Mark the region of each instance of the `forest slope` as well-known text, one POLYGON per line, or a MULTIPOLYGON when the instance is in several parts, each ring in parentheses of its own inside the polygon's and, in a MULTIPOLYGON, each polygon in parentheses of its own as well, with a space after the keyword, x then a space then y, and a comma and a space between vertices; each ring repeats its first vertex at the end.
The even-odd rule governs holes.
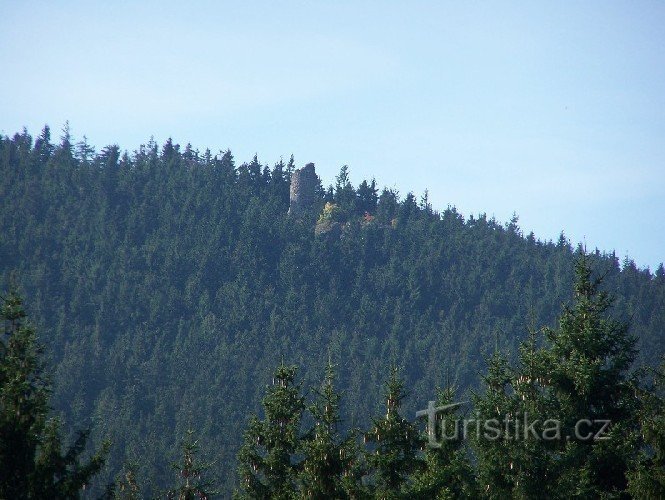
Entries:
MULTIPOLYGON (((530 326, 551 325, 570 296, 574 250, 563 236, 556 244, 521 234, 516 220, 504 225, 483 216, 465 218, 452 207, 437 213, 426 201, 375 188, 371 181, 352 186, 344 169, 330 190, 319 186, 315 205, 299 219, 288 215, 289 183, 294 164, 261 165, 257 159, 237 166, 229 151, 215 157, 167 142, 161 149, 152 142, 129 155, 110 145, 97 155, 87 144, 73 145, 67 135, 54 145, 46 128, 34 142, 27 132, 0 140, 0 275, 16 274, 52 359, 55 406, 71 429, 93 425, 95 445, 108 435, 113 441, 107 478, 115 474, 124 460, 141 457, 142 476, 155 478, 157 486, 170 476, 169 462, 176 459, 178 442, 190 425, 200 434, 202 446, 217 458, 215 473, 227 491, 235 477, 233 463, 249 413, 257 410, 266 383, 281 358, 299 365, 305 387, 317 384, 329 357, 340 366, 339 385, 344 391, 346 425, 366 425, 380 404, 381 387, 392 361, 401 365, 410 392, 407 414, 424 405, 447 380, 463 391, 477 385, 485 366, 484 357, 497 348, 513 354, 530 326), (341 230, 315 234, 314 225, 326 202, 336 205, 341 230)), ((662 266, 653 274, 611 254, 592 253, 595 268, 606 275, 606 288, 617 297, 615 315, 631 321, 631 332, 638 337, 639 363, 655 364, 665 349, 665 273, 662 266)))

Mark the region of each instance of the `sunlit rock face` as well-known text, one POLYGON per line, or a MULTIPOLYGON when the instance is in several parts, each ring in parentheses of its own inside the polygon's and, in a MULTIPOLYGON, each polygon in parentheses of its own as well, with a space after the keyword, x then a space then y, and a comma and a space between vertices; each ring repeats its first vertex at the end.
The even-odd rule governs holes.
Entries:
POLYGON ((317 180, 314 163, 309 163, 301 169, 296 169, 292 174, 290 188, 290 202, 289 213, 296 215, 303 212, 307 208, 313 204, 315 200, 315 193, 317 180))

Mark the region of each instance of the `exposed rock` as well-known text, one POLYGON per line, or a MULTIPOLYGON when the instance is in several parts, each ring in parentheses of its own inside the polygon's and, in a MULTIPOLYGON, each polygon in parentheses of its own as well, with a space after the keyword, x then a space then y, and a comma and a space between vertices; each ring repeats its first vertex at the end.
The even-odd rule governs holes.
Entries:
POLYGON ((315 170, 314 163, 309 163, 301 169, 297 169, 293 172, 291 177, 289 214, 297 215, 301 213, 315 202, 316 198, 316 187, 318 183, 318 179, 315 170))
POLYGON ((314 232, 318 236, 325 234, 329 234, 334 237, 338 237, 342 235, 343 226, 341 223, 328 220, 317 222, 314 232))

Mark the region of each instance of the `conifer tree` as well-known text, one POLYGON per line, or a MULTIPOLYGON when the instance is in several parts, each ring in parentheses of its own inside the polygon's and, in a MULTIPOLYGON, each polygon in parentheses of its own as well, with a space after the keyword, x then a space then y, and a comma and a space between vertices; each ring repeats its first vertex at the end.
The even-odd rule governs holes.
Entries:
POLYGON ((291 180, 291 177, 295 169, 295 161, 294 156, 292 153, 287 164, 285 172, 286 173, 285 178, 288 184, 291 180))
POLYGON ((635 498, 656 499, 665 498, 665 357, 658 370, 655 370, 655 378, 651 386, 640 392, 642 404, 640 410, 640 427, 645 446, 629 474, 629 492, 635 498))
POLYGON ((320 390, 316 391, 317 399, 309 408, 314 420, 314 426, 302 447, 304 456, 303 467, 300 480, 303 498, 357 498, 361 493, 362 488, 360 484, 361 474, 358 459, 359 451, 355 442, 355 433, 345 439, 340 438, 337 425, 340 423, 339 408, 340 395, 335 391, 334 384, 335 374, 333 365, 329 362, 326 368, 326 373, 320 390))
POLYGON ((244 436, 244 443, 238 453, 240 488, 235 495, 241 498, 275 498, 280 499, 295 498, 300 464, 296 462, 296 454, 300 446, 300 424, 305 405, 299 385, 295 384, 296 366, 287 366, 282 363, 276 370, 272 385, 268 387, 266 395, 263 400, 265 419, 260 421, 256 416, 252 416, 244 436))
POLYGON ((41 163, 44 165, 49 159, 54 149, 54 145, 51 142, 50 126, 46 125, 45 124, 40 135, 36 140, 35 145, 33 152, 41 163))
POLYGON ((350 181, 349 174, 349 170, 347 165, 343 165, 340 169, 339 173, 336 177, 334 196, 335 203, 340 207, 346 218, 350 216, 354 213, 356 201, 356 192, 350 181))
POLYGON ((378 201, 378 197, 376 185, 376 182, 373 178, 370 184, 365 180, 358 186, 357 193, 357 208, 361 216, 366 213, 374 215, 376 211, 378 201))
POLYGON ((201 463, 198 457, 199 449, 198 440, 193 439, 194 430, 188 429, 183 445, 183 453, 182 462, 174 465, 178 475, 178 486, 167 493, 166 498, 176 500, 205 500, 211 498, 218 493, 214 488, 213 482, 209 479, 203 477, 212 464, 201 463))
POLYGON ((562 439, 557 441, 555 478, 557 494, 593 497, 603 494, 621 494, 627 487, 626 473, 628 465, 635 455, 636 445, 637 405, 634 380, 628 378, 628 371, 636 357, 635 340, 628 332, 628 325, 612 318, 607 314, 613 302, 608 293, 599 289, 603 278, 594 278, 588 257, 583 253, 575 263, 574 300, 572 306, 565 308, 556 329, 545 329, 548 346, 540 352, 542 367, 542 382, 554 398, 552 409, 562 424, 562 439), (579 428, 581 418, 596 423, 579 428), (609 421, 609 425, 603 432, 602 421, 609 421))
POLYGON ((510 368, 505 357, 496 352, 490 360, 488 374, 484 379, 486 390, 482 397, 475 396, 476 415, 479 425, 471 437, 475 445, 478 456, 478 475, 480 488, 488 498, 504 498, 508 496, 520 498, 549 498, 554 495, 553 489, 555 485, 551 480, 555 458, 553 454, 558 438, 554 421, 548 419, 557 414, 552 403, 552 391, 545 389, 546 378, 543 374, 542 354, 537 347, 537 331, 532 328, 526 341, 520 347, 518 368, 510 368))
POLYGON ((141 490, 137 480, 137 475, 136 471, 138 466, 135 462, 127 462, 124 466, 121 474, 117 478, 113 490, 113 498, 117 500, 137 500, 141 499, 141 490))
POLYGON ((512 442, 506 434, 505 429, 499 426, 497 431, 485 429, 485 422, 503 421, 505 415, 515 414, 516 408, 516 399, 507 391, 513 375, 505 356, 496 351, 489 360, 487 374, 483 376, 483 383, 485 390, 482 396, 475 394, 473 398, 476 419, 482 423, 482 431, 471 435, 477 457, 477 472, 479 488, 485 497, 500 499, 511 497, 515 482, 510 465, 512 452, 511 447, 512 442))
POLYGON ((393 367, 386 385, 386 414, 384 418, 373 418, 373 427, 365 435, 366 442, 374 443, 376 449, 368 451, 367 460, 370 471, 370 478, 376 498, 385 499, 399 498, 404 496, 404 487, 409 479, 410 475, 422 467, 422 460, 416 455, 424 448, 425 443, 415 425, 405 419, 399 412, 405 397, 404 382, 400 378, 397 368, 393 367))
POLYGON ((108 449, 108 442, 86 462, 82 463, 80 457, 85 448, 89 432, 80 432, 73 445, 63 455, 59 420, 48 418, 50 385, 44 374, 44 365, 41 359, 43 347, 37 342, 34 329, 26 322, 26 317, 21 298, 11 290, 3 300, 0 317, 4 321, 6 342, 0 342, 0 498, 78 498, 80 492, 103 465, 108 449))
MULTIPOLYGON (((422 470, 415 473, 408 488, 408 498, 425 499, 474 498, 478 496, 476 491, 474 473, 466 451, 462 430, 454 410, 438 416, 437 423, 434 430, 435 445, 429 443, 424 454, 424 466, 422 470)), ((453 404, 455 391, 451 386, 438 391, 436 406, 441 406, 453 404)))
POLYGON ((95 155, 95 151, 94 147, 89 144, 87 138, 84 134, 82 140, 77 143, 75 149, 75 156, 77 160, 81 163, 86 166, 90 165, 95 155))
POLYGON ((568 497, 590 498, 625 494, 628 468, 637 450, 637 404, 634 381, 627 374, 635 355, 634 340, 628 333, 627 325, 608 316, 611 300, 608 294, 600 289, 602 278, 593 278, 588 256, 582 253, 575 266, 574 300, 571 306, 565 307, 556 328, 544 328, 544 345, 538 348, 534 334, 521 346, 518 367, 510 370, 504 358, 498 355, 491 360, 484 394, 475 398, 478 420, 484 423, 493 419, 501 423, 496 432, 481 433, 475 443, 478 456, 478 473, 481 490, 490 498, 535 498, 568 497))

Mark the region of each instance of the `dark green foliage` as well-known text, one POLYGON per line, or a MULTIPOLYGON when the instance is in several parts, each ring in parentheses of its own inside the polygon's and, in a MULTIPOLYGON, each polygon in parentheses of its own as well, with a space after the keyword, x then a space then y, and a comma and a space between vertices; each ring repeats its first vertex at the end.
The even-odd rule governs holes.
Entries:
POLYGON ((655 373, 653 384, 645 390, 640 391, 640 398, 642 402, 640 413, 640 424, 642 436, 646 445, 639 456, 633 469, 629 475, 629 492, 634 498, 655 499, 665 498, 665 356, 659 368, 655 373))
MULTIPOLYGON (((513 472, 515 464, 511 462, 512 450, 512 441, 502 426, 499 430, 499 436, 495 438, 495 432, 485 433, 484 425, 481 434, 471 434, 478 459, 477 469, 478 485, 485 497, 499 499, 511 497, 516 481, 513 477, 513 472)), ((508 392, 508 387, 514 377, 505 357, 496 351, 489 361, 488 371, 483 377, 484 392, 481 397, 474 395, 474 416, 481 422, 496 420, 502 422, 507 414, 516 415, 518 404, 515 397, 508 392)))
POLYGON ((374 179, 369 183, 364 179, 359 186, 357 192, 357 199, 356 204, 357 210, 361 215, 368 214, 375 214, 377 209, 378 199, 376 184, 375 180, 374 179))
POLYGON ((410 475, 422 468, 423 464, 421 460, 417 455, 425 446, 424 440, 415 425, 402 416, 402 407, 405 396, 403 380, 399 376, 397 369, 392 367, 385 393, 386 409, 385 417, 378 417, 373 420, 373 426, 365 435, 365 440, 373 445, 367 453, 371 488, 375 497, 380 499, 401 498, 404 494, 410 475))
MULTIPOLYGON (((574 304, 565 310, 556 329, 547 328, 545 332, 549 347, 542 351, 543 376, 547 378, 542 385, 552 392, 553 412, 562 422, 562 432, 567 441, 559 441, 555 454, 558 464, 566 464, 556 468, 558 494, 565 492, 588 498, 610 493, 619 494, 626 489, 626 473, 638 446, 635 433, 638 402, 635 396, 635 383, 627 378, 635 356, 635 338, 628 334, 628 325, 609 316, 612 301, 608 294, 600 289, 602 279, 593 277, 588 258, 584 255, 575 263, 574 304), (611 420, 605 440, 580 440, 574 433, 574 425, 580 419, 596 420, 607 419, 611 420)), ((593 425, 584 431, 600 431, 599 425, 593 425)))
POLYGON ((345 439, 340 436, 338 426, 341 421, 340 414, 340 397, 334 387, 335 372, 332 365, 329 361, 326 371, 325 377, 320 389, 316 393, 316 401, 308 408, 314 420, 313 427, 301 447, 304 458, 299 482, 302 497, 315 499, 322 498, 358 498, 362 493, 361 479, 362 467, 359 459, 360 451, 355 442, 355 432, 345 439))
POLYGON ((81 461, 88 435, 87 431, 80 433, 72 445, 63 455, 59 419, 48 418, 49 409, 48 402, 50 387, 43 374, 42 348, 37 342, 34 329, 27 323, 21 298, 11 290, 2 300, 0 317, 4 325, 3 338, 0 342, 0 498, 47 498, 52 499, 76 498, 104 464, 104 458, 108 451, 108 444, 87 461, 81 461))
POLYGON ((113 498, 117 500, 137 500, 141 499, 141 489, 138 483, 137 474, 138 465, 134 462, 129 462, 124 465, 122 471, 117 478, 113 488, 113 498))
MULTIPOLYGON (((334 201, 348 218, 355 214, 357 202, 356 197, 356 193, 350 181, 348 166, 344 165, 341 168, 336 180, 334 195, 334 201)), ((363 193, 366 198, 367 193, 363 193)), ((368 200, 363 199, 363 203, 368 200)))
POLYGON ((272 385, 268 387, 263 402, 265 417, 263 421, 252 415, 244 437, 244 443, 238 455, 240 484, 237 494, 238 498, 270 498, 279 499, 294 498, 301 464, 296 456, 300 446, 300 431, 302 414, 305 408, 304 399, 300 393, 300 386, 295 384, 296 367, 282 364, 276 370, 272 385))
MULTIPOLYGON (((91 441, 98 447, 107 434, 114 437, 108 468, 100 473, 101 483, 111 482, 128 459, 141 457, 136 473, 145 497, 172 483, 168 465, 179 446, 176 436, 197 415, 199 437, 216 456, 212 472, 225 496, 234 489, 235 460, 248 413, 259 411, 262 393, 259 381, 266 380, 281 357, 298 364, 306 387, 319 383, 323 352, 340 362, 338 386, 344 390, 342 434, 350 427, 367 427, 380 402, 380 380, 392 359, 400 359, 411 396, 404 401, 404 415, 411 415, 433 398, 447 371, 463 396, 486 370, 483 358, 497 347, 513 362, 525 333, 525 318, 531 314, 538 325, 553 325, 561 302, 570 299, 574 252, 564 236, 558 244, 521 236, 515 221, 507 227, 483 215, 465 218, 452 207, 438 212, 417 196, 402 199, 395 190, 380 189, 374 212, 375 184, 350 185, 348 170, 339 179, 339 192, 318 190, 320 199, 311 218, 298 223, 287 215, 290 172, 297 166, 293 160, 268 168, 257 159, 241 166, 227 150, 216 155, 178 146, 173 140, 160 148, 153 140, 127 155, 116 145, 94 150, 70 137, 54 145, 47 127, 35 141, 26 131, 0 139, 0 276, 16 270, 55 366, 52 405, 64 415, 66 437, 95 420, 91 441), (337 233, 314 234, 314 223, 325 202, 337 203, 336 195, 347 212, 344 227, 337 233), (366 224, 364 212, 376 217, 366 224)), ((594 268, 606 273, 606 288, 616 294, 616 317, 631 319, 640 350, 638 365, 656 364, 664 349, 661 332, 665 331, 665 279, 598 251, 591 256, 594 268)))
MULTIPOLYGON (((461 428, 458 422, 460 416, 454 410, 437 416, 441 419, 435 429, 435 441, 438 446, 427 446, 423 457, 424 463, 422 469, 413 474, 407 492, 408 498, 421 499, 443 499, 478 498, 478 492, 476 491, 475 472, 470 463, 461 428)), ((456 403, 454 390, 449 387, 439 391, 435 406, 441 406, 456 403)))
POLYGON ((627 325, 609 317, 610 298, 600 287, 602 280, 593 278, 588 256, 582 254, 576 263, 573 304, 564 308, 557 328, 545 328, 544 346, 537 346, 535 332, 521 347, 518 366, 513 369, 498 354, 493 358, 485 380, 486 392, 475 399, 477 415, 484 423, 490 419, 511 423, 501 428, 496 439, 489 439, 483 434, 475 440, 478 457, 478 471, 481 488, 490 498, 546 498, 620 496, 626 492, 628 470, 638 451, 636 382, 628 378, 628 371, 635 357, 634 340, 627 332, 627 325), (594 439, 602 429, 605 421, 611 421, 601 439, 594 439), (527 423, 535 424, 529 430, 527 423), (582 420, 589 421, 580 426, 582 420))
MULTIPOLYGON (((167 492, 166 498, 170 500, 204 500, 212 498, 218 493, 215 489, 213 481, 206 477, 209 474, 210 464, 205 463, 201 463, 199 456, 199 449, 198 440, 194 439, 194 431, 188 428, 182 447, 182 457, 181 462, 174 464, 173 467, 177 472, 178 482, 177 486, 167 492)), ((129 482, 132 477, 127 477, 130 494, 137 490, 135 483, 129 482)))
POLYGON ((40 440, 45 428, 48 411, 48 385, 42 376, 44 368, 41 359, 41 347, 37 344, 34 331, 30 326, 25 324, 25 314, 20 297, 11 292, 7 297, 3 298, 1 316, 4 321, 3 341, 0 345, 0 479, 0 497, 6 498, 26 496, 32 487, 31 479, 36 467, 35 461, 40 440))

